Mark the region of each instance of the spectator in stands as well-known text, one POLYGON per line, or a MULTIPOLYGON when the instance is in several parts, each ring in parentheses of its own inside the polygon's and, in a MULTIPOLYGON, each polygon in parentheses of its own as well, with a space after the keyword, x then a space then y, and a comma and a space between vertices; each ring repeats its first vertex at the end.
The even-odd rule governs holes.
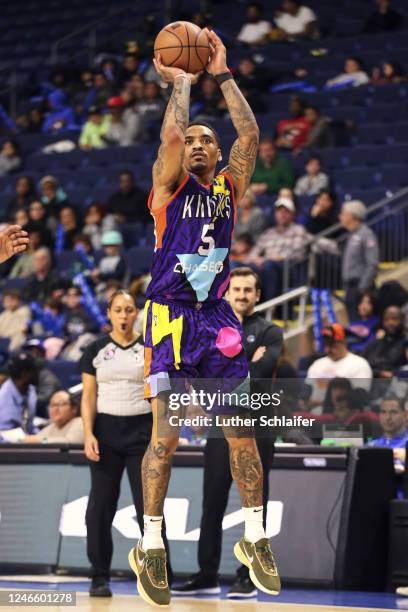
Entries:
POLYGON ((116 223, 119 224, 135 222, 147 222, 151 220, 148 209, 147 204, 148 197, 145 191, 136 185, 133 173, 127 170, 120 173, 119 178, 119 190, 111 195, 107 204, 107 212, 113 215, 116 223))
MULTIPOLYGON (((384 398, 380 404, 379 419, 380 424, 383 434, 382 436, 373 440, 370 445, 376 447, 386 447, 396 449, 405 449, 408 441, 408 429, 406 420, 404 407, 405 401, 395 395, 391 395, 384 398)), ((404 471, 405 463, 405 453, 394 452, 394 458, 396 471, 400 472, 404 471)))
POLYGON ((383 314, 382 321, 382 331, 376 339, 369 343, 365 350, 364 355, 371 367, 376 378, 391 379, 397 369, 405 364, 405 349, 404 318, 401 309, 397 306, 388 306, 383 314))
POLYGON ((14 212, 14 216, 12 220, 13 223, 22 227, 26 225, 27 224, 29 219, 28 216, 27 210, 24 208, 19 208, 14 212))
POLYGON ((33 134, 34 133, 38 134, 38 133, 42 132, 42 127, 44 120, 44 114, 42 108, 39 106, 35 106, 29 109, 28 113, 17 118, 16 122, 23 131, 25 133, 33 134))
POLYGON ((97 106, 89 106, 88 113, 88 119, 82 129, 79 141, 79 145, 83 150, 98 149, 105 148, 107 144, 105 137, 108 131, 111 121, 110 115, 103 115, 101 109, 97 106))
POLYGON ((75 236, 80 232, 80 228, 78 220, 78 216, 76 210, 71 206, 66 205, 61 208, 59 217, 59 221, 63 228, 64 232, 64 237, 63 250, 73 250, 74 240, 75 236))
POLYGON ((17 256, 8 275, 9 278, 26 278, 33 274, 33 253, 41 246, 50 246, 46 244, 42 244, 43 228, 42 226, 33 228, 31 223, 29 223, 24 226, 29 235, 29 243, 26 250, 17 256))
POLYGON ((251 2, 247 7, 246 18, 247 16, 247 22, 242 27, 237 37, 237 41, 250 45, 258 45, 267 42, 268 35, 272 28, 271 23, 263 19, 263 10, 261 5, 257 2, 251 2))
POLYGON ((376 314, 376 309, 375 296, 374 292, 370 290, 366 290, 361 293, 358 305, 358 319, 351 321, 347 328, 348 342, 349 347, 355 352, 359 353, 364 351, 368 344, 375 339, 376 332, 379 322, 378 316, 376 314))
POLYGON ((43 228, 49 231, 54 232, 56 228, 56 224, 55 219, 49 217, 48 212, 47 205, 39 199, 35 199, 29 204, 28 211, 29 223, 37 224, 41 224, 43 228))
POLYGON ((101 259, 97 268, 96 268, 90 273, 95 283, 106 282, 113 279, 123 281, 126 271, 126 261, 122 254, 123 240, 122 235, 117 231, 113 230, 104 233, 102 237, 102 246, 104 251, 104 255, 101 259))
POLYGON ((157 83, 153 81, 149 81, 144 84, 143 97, 136 103, 135 109, 142 120, 160 120, 163 116, 165 108, 165 103, 161 94, 161 90, 157 83))
POLYGON ((254 242, 252 236, 249 234, 242 234, 234 240, 231 249, 230 260, 233 268, 238 267, 249 264, 251 251, 254 246, 254 242))
POLYGON ((113 84, 109 81, 103 71, 104 70, 99 70, 95 72, 93 82, 93 90, 92 105, 97 107, 102 108, 107 104, 108 100, 114 93, 114 88, 113 84))
POLYGON ((297 96, 293 96, 290 100, 288 109, 289 113, 289 117, 278 122, 276 130, 276 145, 282 148, 291 150, 296 154, 305 144, 313 126, 305 119, 305 113, 304 102, 297 96))
POLYGON ((391 8, 391 0, 377 0, 377 8, 368 19, 363 29, 363 33, 377 33, 395 31, 401 27, 403 20, 402 15, 396 10, 391 8))
POLYGON ((329 381, 324 399, 323 406, 323 413, 330 414, 334 412, 337 408, 340 402, 344 401, 344 396, 348 394, 352 390, 352 386, 350 380, 346 378, 335 377, 329 381))
POLYGON ((34 361, 25 353, 17 353, 10 361, 8 365, 9 378, 3 384, 0 389, 0 433, 4 434, 4 432, 14 429, 21 429, 26 433, 35 433, 35 428, 33 422, 34 417, 36 413, 37 395, 35 389, 35 385, 37 381, 37 370, 34 361))
POLYGON ((263 300, 269 300, 278 295, 282 289, 282 279, 283 263, 286 259, 293 262, 304 260, 307 246, 310 241, 310 237, 303 226, 295 223, 296 210, 293 201, 286 198, 279 198, 275 203, 275 226, 264 231, 259 238, 251 252, 249 261, 254 264, 260 269, 263 300))
POLYGON ((65 92, 58 89, 49 94, 48 101, 49 112, 44 121, 42 127, 42 131, 45 133, 59 133, 68 130, 77 128, 74 112, 68 102, 65 92))
POLYGON ((16 141, 9 139, 3 143, 2 148, 0 152, 0 176, 4 176, 9 174, 13 171, 18 169, 22 163, 20 149, 16 141))
POLYGON ((94 333, 98 331, 97 325, 90 317, 81 303, 82 295, 81 289, 75 285, 71 285, 67 290, 65 297, 63 299, 63 303, 65 307, 65 321, 64 330, 66 335, 71 342, 81 336, 87 333, 94 333))
POLYGON ((263 65, 259 67, 251 57, 243 57, 240 61, 235 74, 235 79, 240 88, 245 90, 258 96, 260 91, 264 91, 268 87, 270 80, 270 76, 265 66, 263 65))
POLYGON ((142 133, 142 122, 139 114, 130 108, 126 108, 126 104, 124 100, 121 96, 114 96, 108 99, 108 108, 111 119, 107 130, 104 139, 108 144, 122 146, 129 146, 140 140, 142 133))
POLYGON ((116 223, 112 214, 107 215, 105 209, 101 204, 95 203, 89 205, 85 211, 85 215, 83 233, 89 237, 91 241, 94 250, 99 250, 101 247, 101 241, 103 233, 107 231, 115 228, 116 223))
POLYGON ((37 368, 38 377, 36 382, 37 404, 36 414, 41 417, 48 419, 50 415, 48 413, 48 404, 52 395, 61 388, 61 383, 54 373, 48 368, 46 361, 46 353, 43 339, 33 338, 24 343, 23 349, 34 361, 37 368))
POLYGON ((31 201, 36 198, 36 193, 33 181, 29 176, 20 176, 16 181, 14 197, 8 202, 6 211, 2 219, 8 221, 12 219, 16 209, 23 208, 27 209, 31 201))
POLYGON ((373 375, 369 364, 367 360, 349 351, 346 342, 345 330, 341 325, 335 323, 325 326, 322 330, 322 335, 326 356, 315 360, 308 369, 306 382, 312 389, 311 404, 315 406, 322 406, 326 389, 328 385, 329 380, 335 378, 345 378, 349 379, 353 387, 357 387, 362 388, 368 391, 370 389, 373 375))
POLYGON ((283 0, 281 7, 274 19, 276 25, 280 33, 272 32, 272 39, 287 40, 292 41, 298 39, 316 39, 319 35, 318 21, 316 14, 308 7, 303 5, 297 0, 283 0))
POLYGON ((250 234, 255 242, 267 225, 264 213, 260 207, 256 206, 256 196, 250 187, 238 203, 236 223, 235 222, 234 233, 236 239, 242 234, 250 234))
POLYGON ((342 225, 347 231, 348 235, 342 258, 342 279, 346 295, 346 305, 350 321, 357 319, 358 315, 357 307, 361 292, 373 288, 379 261, 378 241, 374 233, 364 222, 367 210, 362 201, 354 200, 343 204, 339 218, 342 225))
POLYGON ((326 89, 334 89, 350 87, 356 87, 368 84, 370 81, 369 77, 366 71, 364 70, 362 62, 359 58, 353 57, 349 57, 346 61, 344 67, 344 72, 331 79, 326 82, 326 89))
POLYGON ((397 62, 386 61, 382 63, 380 67, 377 66, 373 68, 371 81, 373 85, 379 86, 402 82, 406 80, 402 66, 397 62))
POLYGON ((63 189, 60 186, 57 178, 51 175, 46 175, 40 180, 41 200, 46 206, 47 208, 48 217, 58 218, 62 206, 67 203, 67 196, 63 189))
POLYGON ((119 74, 119 83, 122 87, 128 83, 134 75, 139 75, 139 60, 137 54, 132 52, 130 52, 125 54, 121 68, 119 74))
POLYGON ((206 77, 201 80, 199 94, 195 97, 194 104, 195 111, 194 120, 203 120, 221 117, 225 111, 225 106, 223 103, 224 98, 220 92, 220 88, 214 78, 210 77, 206 77))
POLYGON ((306 174, 298 179, 295 186, 295 194, 298 196, 313 196, 318 194, 322 191, 328 189, 329 185, 329 178, 327 174, 322 171, 321 157, 314 155, 309 157, 305 165, 306 174))
POLYGON ((292 187, 294 184, 294 171, 292 165, 284 156, 280 154, 272 138, 264 138, 260 140, 258 157, 253 175, 251 181, 251 188, 255 195, 272 194, 276 194, 281 187, 292 187))
POLYGON ((23 293, 24 299, 27 302, 35 301, 41 303, 45 300, 57 278, 56 274, 52 269, 52 264, 51 255, 49 249, 45 247, 41 247, 33 254, 33 266, 34 272, 28 279, 28 281, 23 293))
POLYGON ((93 88, 94 82, 94 76, 91 69, 84 69, 81 73, 79 81, 74 84, 72 95, 72 100, 74 109, 77 116, 78 117, 82 118, 91 104, 95 93, 93 88))
POLYGON ((65 390, 58 390, 50 398, 48 409, 51 422, 36 434, 27 436, 21 441, 25 443, 42 443, 65 444, 83 444, 84 440, 82 420, 79 414, 79 407, 77 402, 72 394, 65 390))
POLYGON ((303 145, 303 148, 311 149, 318 148, 333 147, 335 143, 334 135, 331 126, 331 119, 321 115, 319 110, 313 106, 307 106, 305 109, 304 116, 305 120, 310 124, 311 128, 303 145))
POLYGON ((306 216, 304 224, 309 233, 315 235, 327 229, 337 223, 338 216, 336 210, 336 202, 333 194, 327 190, 322 190, 317 196, 312 207, 306 216))
POLYGON ((358 390, 351 388, 348 392, 343 392, 341 396, 337 398, 336 404, 333 409, 333 414, 336 424, 341 425, 346 428, 357 414, 362 412, 363 407, 360 403, 361 396, 358 390))
POLYGON ((25 340, 28 325, 30 318, 30 312, 29 307, 23 304, 20 290, 11 288, 9 289, 4 289, 2 293, 2 305, 3 309, 0 315, 0 338, 10 338, 9 351, 13 352, 21 347, 25 340))

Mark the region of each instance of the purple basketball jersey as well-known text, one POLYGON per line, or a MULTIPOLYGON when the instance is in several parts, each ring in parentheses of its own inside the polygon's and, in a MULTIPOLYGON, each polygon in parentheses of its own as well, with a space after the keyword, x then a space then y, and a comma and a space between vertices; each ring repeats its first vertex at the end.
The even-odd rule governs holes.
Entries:
POLYGON ((187 302, 215 302, 222 298, 229 281, 229 253, 236 212, 233 183, 229 174, 224 172, 217 175, 208 187, 199 184, 195 177, 189 174, 169 200, 156 210, 151 210, 152 190, 149 199, 149 205, 155 224, 156 243, 151 271, 152 279, 145 294, 151 299, 162 297, 168 300, 187 302))

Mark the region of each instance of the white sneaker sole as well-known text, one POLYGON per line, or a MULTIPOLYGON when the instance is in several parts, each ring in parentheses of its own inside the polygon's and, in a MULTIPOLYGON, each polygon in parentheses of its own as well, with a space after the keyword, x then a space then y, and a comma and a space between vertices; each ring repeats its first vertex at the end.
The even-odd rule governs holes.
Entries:
POLYGON ((236 599, 246 599, 253 598, 257 597, 258 593, 256 589, 249 593, 229 593, 229 592, 226 594, 227 598, 236 599))

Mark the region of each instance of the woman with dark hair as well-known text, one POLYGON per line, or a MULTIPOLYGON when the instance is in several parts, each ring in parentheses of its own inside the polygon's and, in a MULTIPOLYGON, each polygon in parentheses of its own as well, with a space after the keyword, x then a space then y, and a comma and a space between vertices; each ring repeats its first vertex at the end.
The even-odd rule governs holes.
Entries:
MULTIPOLYGON (((119 290, 113 293, 108 305, 107 314, 112 328, 111 332, 96 340, 87 347, 81 361, 83 388, 81 408, 85 439, 85 453, 89 461, 91 473, 91 488, 86 515, 88 557, 91 564, 92 585, 90 591, 90 596, 103 597, 112 596, 109 586, 110 568, 113 550, 111 528, 119 498, 121 478, 126 467, 141 533, 143 534, 143 494, 141 476, 142 460, 150 440, 152 425, 151 405, 144 398, 144 349, 141 335, 133 330, 138 311, 133 298, 127 291, 119 290)), ((165 540, 168 555, 168 544, 165 540)))
POLYGON ((15 211, 20 208, 28 208, 31 201, 35 199, 36 195, 34 184, 31 178, 27 176, 21 176, 16 180, 15 189, 15 194, 12 199, 8 202, 6 210, 2 218, 5 220, 10 221, 13 217, 15 211))
POLYGON ((79 408, 77 400, 69 391, 63 390, 58 390, 52 394, 48 406, 48 411, 50 419, 50 423, 36 434, 27 436, 24 438, 23 442, 36 443, 52 443, 83 444, 83 428, 81 419, 79 415, 79 408))

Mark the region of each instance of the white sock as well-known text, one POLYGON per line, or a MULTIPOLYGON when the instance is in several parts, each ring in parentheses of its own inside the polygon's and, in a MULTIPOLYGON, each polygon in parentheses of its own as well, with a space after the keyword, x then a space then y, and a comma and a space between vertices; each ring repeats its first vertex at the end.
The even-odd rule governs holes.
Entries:
POLYGON ((144 534, 142 540, 142 549, 145 551, 151 549, 164 548, 164 545, 161 533, 162 529, 163 516, 154 516, 144 515, 144 534))
POLYGON ((245 539, 252 543, 254 543, 261 539, 266 537, 265 532, 263 526, 263 505, 258 507, 253 507, 249 508, 245 507, 242 508, 244 516, 245 526, 245 530, 244 535, 245 539))

